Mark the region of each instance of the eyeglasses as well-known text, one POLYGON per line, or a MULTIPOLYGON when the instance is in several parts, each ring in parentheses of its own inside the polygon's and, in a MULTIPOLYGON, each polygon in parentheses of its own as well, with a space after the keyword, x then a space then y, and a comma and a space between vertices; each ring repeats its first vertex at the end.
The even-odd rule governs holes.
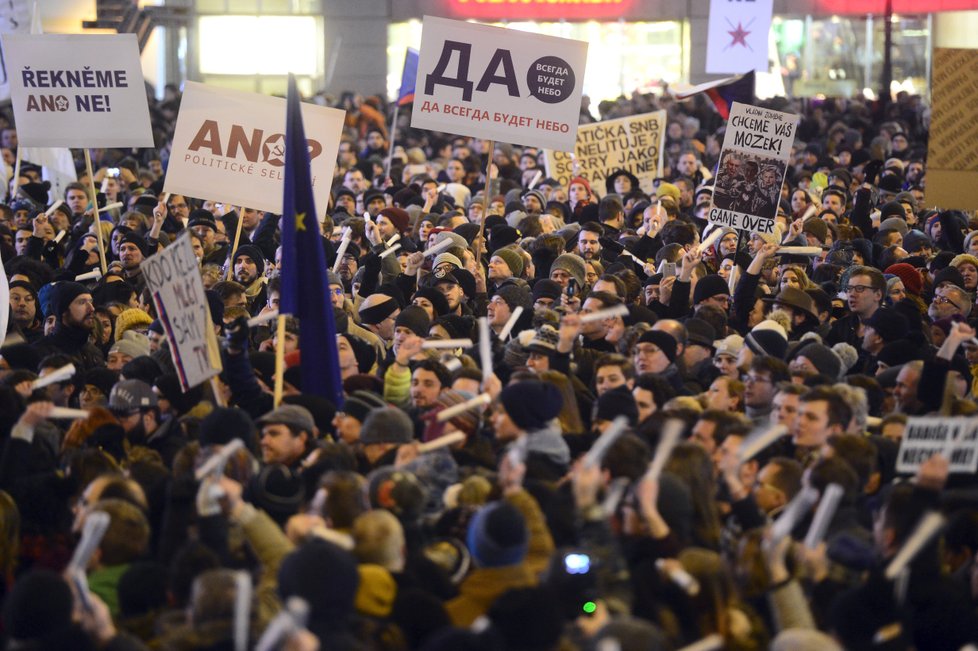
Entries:
POLYGON ((341 296, 344 294, 344 290, 341 288, 330 289, 332 295, 337 296, 341 296))
POLYGON ((847 285, 844 289, 846 293, 861 294, 869 290, 875 289, 871 286, 861 285, 847 285))
POLYGON ((769 378, 753 375, 747 375, 744 380, 745 384, 766 383, 772 383, 772 380, 769 378))
POLYGON ((935 296, 932 302, 935 304, 949 304, 960 310, 963 308, 945 296, 935 296))

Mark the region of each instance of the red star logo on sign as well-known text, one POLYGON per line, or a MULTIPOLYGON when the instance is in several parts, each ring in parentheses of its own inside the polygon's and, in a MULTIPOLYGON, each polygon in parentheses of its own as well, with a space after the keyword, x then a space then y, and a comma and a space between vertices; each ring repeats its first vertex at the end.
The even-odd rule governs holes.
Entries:
POLYGON ((742 45, 746 48, 751 49, 746 42, 746 36, 750 34, 751 32, 744 29, 741 23, 738 21, 737 27, 733 30, 728 31, 732 38, 732 40, 728 47, 736 46, 738 43, 742 45))

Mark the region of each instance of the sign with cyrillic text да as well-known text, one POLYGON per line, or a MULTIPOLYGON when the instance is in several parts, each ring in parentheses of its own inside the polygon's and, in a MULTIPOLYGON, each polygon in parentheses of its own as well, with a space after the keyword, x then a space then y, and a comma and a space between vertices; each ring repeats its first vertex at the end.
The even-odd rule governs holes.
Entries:
POLYGON ((773 233, 778 204, 798 121, 797 115, 734 102, 726 128, 718 169, 709 220, 710 224, 759 233, 773 233))
POLYGON ((425 16, 411 127, 565 151, 573 151, 577 132, 588 44, 584 42, 441 18, 425 16))
MULTIPOLYGON (((282 210, 284 190, 286 99, 186 82, 174 135, 164 188, 165 192, 203 199, 208 199, 280 214, 282 210)), ((320 215, 325 215, 329 204, 329 195, 345 113, 336 109, 303 103, 301 107, 309 154, 315 204, 320 215)))
POLYGON ((134 34, 102 35, 12 34, 2 36, 3 50, 20 145, 32 147, 154 147, 146 91, 140 64, 138 45, 134 34))

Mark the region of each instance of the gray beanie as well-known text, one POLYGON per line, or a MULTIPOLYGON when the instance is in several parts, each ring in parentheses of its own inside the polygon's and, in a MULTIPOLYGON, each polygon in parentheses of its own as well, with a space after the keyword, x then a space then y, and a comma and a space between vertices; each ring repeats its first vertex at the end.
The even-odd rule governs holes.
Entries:
POLYGON ((566 253, 557 257, 551 266, 550 273, 552 274, 554 270, 561 270, 565 271, 574 278, 580 288, 586 284, 586 265, 584 259, 572 253, 566 253))
POLYGON ((819 373, 834 379, 838 378, 842 375, 843 363, 833 350, 822 344, 817 343, 813 343, 803 347, 797 352, 796 357, 804 357, 813 364, 819 373))
POLYGON ((363 445, 391 443, 400 444, 408 443, 413 439, 414 429, 412 421, 404 411, 395 407, 388 406, 371 410, 361 426, 360 441, 363 445))

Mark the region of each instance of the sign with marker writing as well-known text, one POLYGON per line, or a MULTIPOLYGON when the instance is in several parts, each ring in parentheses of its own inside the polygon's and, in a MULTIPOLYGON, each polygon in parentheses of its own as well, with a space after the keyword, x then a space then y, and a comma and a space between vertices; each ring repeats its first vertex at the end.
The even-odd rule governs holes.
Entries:
MULTIPOLYGON (((201 199, 209 199, 281 214, 284 191, 284 170, 286 99, 186 82, 176 126, 163 191, 201 199)), ((345 112, 302 102, 301 108, 309 154, 315 204, 321 215, 325 215, 329 202, 329 195, 345 112)))
POLYGON ((588 44, 584 42, 429 16, 425 15, 411 127, 565 151, 574 149, 579 117, 588 44))
POLYGON ((978 421, 972 418, 956 417, 916 417, 908 419, 900 445, 897 461, 897 471, 901 473, 916 473, 920 465, 939 452, 949 461, 949 473, 975 473, 978 469, 978 421))
POLYGON ((978 210, 978 49, 964 49, 934 48, 931 89, 932 103, 932 115, 927 157, 927 181, 925 189, 925 206, 939 206, 944 209, 978 210))
POLYGON ((769 36, 773 10, 773 0, 710 0, 706 72, 710 74, 742 74, 752 71, 768 72, 769 66, 769 36))
POLYGON ((169 343, 170 352, 184 392, 220 373, 222 367, 212 324, 207 300, 188 232, 184 232, 176 241, 143 262, 140 267, 152 296, 169 343))
POLYGON ((2 38, 4 57, 20 145, 33 147, 153 147, 146 91, 140 64, 138 45, 134 34, 103 35, 5 34, 2 38))
POLYGON ((797 115, 734 102, 726 128, 716 179, 712 205, 709 214, 709 223, 757 233, 773 233, 778 204, 798 121, 797 115))
POLYGON ((573 154, 552 150, 546 150, 546 175, 557 180, 563 187, 568 187, 571 179, 576 176, 586 179, 597 194, 605 195, 605 178, 616 170, 625 170, 638 178, 641 189, 648 194, 654 193, 653 181, 661 172, 667 113, 665 110, 579 126, 573 154))

